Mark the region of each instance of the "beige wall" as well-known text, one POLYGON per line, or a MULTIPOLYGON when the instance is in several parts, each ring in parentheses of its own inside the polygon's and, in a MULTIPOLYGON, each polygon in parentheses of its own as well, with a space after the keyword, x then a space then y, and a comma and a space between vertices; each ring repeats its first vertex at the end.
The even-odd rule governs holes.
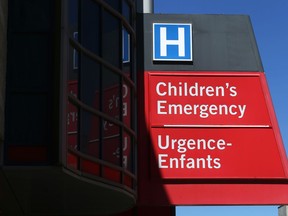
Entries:
MULTIPOLYGON (((4 136, 4 112, 5 96, 6 66, 6 62, 7 42, 7 25, 8 5, 8 0, 1 0, 0 3, 0 154, 1 152, 4 136)), ((0 155, 0 160, 1 158, 1 153, 0 155)))

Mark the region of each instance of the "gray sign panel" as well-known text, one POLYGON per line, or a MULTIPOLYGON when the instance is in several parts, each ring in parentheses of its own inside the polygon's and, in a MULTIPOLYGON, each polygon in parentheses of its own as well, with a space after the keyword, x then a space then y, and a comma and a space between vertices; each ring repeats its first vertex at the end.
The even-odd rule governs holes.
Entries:
MULTIPOLYGON (((138 35, 138 48, 142 49, 138 57, 138 61, 144 60, 140 64, 144 70, 171 71, 189 71, 263 71, 263 67, 261 61, 249 16, 243 15, 186 15, 164 14, 143 14, 143 22, 137 23, 143 32, 138 35), (186 39, 186 30, 185 24, 191 24, 191 34, 192 38, 191 49, 193 56, 187 61, 177 60, 178 56, 169 57, 178 52, 182 56, 186 55, 181 47, 180 39, 186 39), (157 45, 157 37, 161 39, 165 39, 165 50, 155 58, 155 53, 160 53, 161 47, 157 45), (159 25, 159 31, 154 27, 159 25), (170 28, 171 25, 174 29, 170 28)), ((185 52, 189 49, 185 47, 185 52)))

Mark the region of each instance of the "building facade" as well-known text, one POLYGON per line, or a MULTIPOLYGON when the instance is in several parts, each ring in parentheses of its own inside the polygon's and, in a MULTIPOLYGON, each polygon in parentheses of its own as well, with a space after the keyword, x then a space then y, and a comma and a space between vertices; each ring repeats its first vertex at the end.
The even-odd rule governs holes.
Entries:
POLYGON ((105 1, 93 0, 47 0, 43 1, 27 0, 1 1, 0 56, 1 97, 0 118, 1 129, 0 134, 1 171, 0 180, 0 215, 90 215, 122 212, 133 207, 136 203, 136 47, 136 2, 132 0, 109 0, 105 1))

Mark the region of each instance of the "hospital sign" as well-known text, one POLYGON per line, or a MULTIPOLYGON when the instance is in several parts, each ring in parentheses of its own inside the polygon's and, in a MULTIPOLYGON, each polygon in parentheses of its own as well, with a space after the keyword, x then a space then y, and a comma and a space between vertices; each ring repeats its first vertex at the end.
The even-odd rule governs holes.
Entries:
POLYGON ((285 177, 282 167, 277 144, 277 139, 274 132, 270 118, 272 114, 268 107, 269 103, 266 92, 263 73, 235 72, 231 73, 225 72, 161 72, 152 71, 146 73, 146 83, 149 83, 146 94, 148 100, 146 109, 149 125, 153 150, 151 154, 151 167, 152 173, 159 173, 165 179, 225 178, 229 179, 234 178, 242 179, 253 178, 260 179, 275 178, 279 179, 285 177))
POLYGON ((153 61, 193 61, 192 50, 192 23, 153 23, 153 61))

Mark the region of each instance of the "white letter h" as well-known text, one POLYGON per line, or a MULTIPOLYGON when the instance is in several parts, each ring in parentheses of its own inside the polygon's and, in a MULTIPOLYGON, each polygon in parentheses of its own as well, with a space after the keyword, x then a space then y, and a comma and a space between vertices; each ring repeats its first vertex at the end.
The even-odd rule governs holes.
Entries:
POLYGON ((185 29, 181 27, 178 28, 178 40, 167 40, 167 31, 166 27, 160 27, 160 56, 167 56, 167 45, 177 45, 178 47, 178 56, 184 57, 185 55, 185 35, 184 33, 185 29))

